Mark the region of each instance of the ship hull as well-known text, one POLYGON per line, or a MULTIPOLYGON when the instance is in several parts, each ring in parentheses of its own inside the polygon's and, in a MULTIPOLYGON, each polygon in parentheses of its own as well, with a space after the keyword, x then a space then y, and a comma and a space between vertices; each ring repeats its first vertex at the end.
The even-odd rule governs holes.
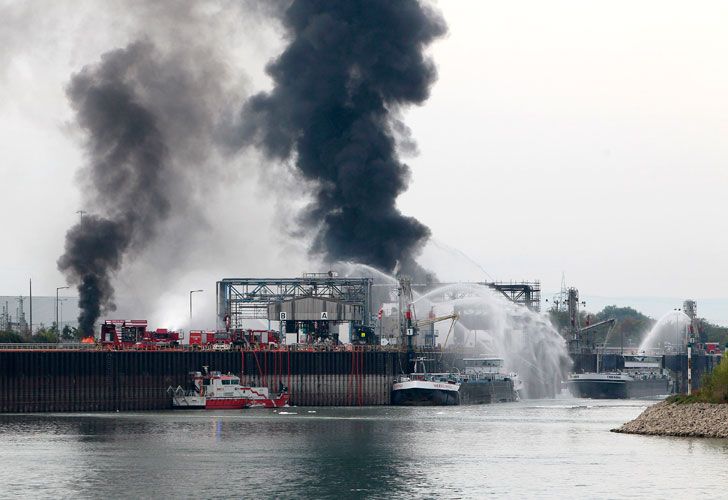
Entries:
POLYGON ((391 401, 393 405, 414 406, 443 406, 456 405, 460 404, 459 389, 461 384, 453 384, 441 382, 423 381, 406 381, 394 384, 391 394, 391 401))
POLYGON ((460 385, 460 400, 461 404, 485 404, 516 401, 517 397, 512 380, 495 380, 491 381, 483 381, 465 382, 460 385))
POLYGON ((411 388, 413 389, 392 390, 392 405, 411 406, 443 406, 456 405, 460 404, 458 391, 447 391, 435 389, 411 388))
POLYGON ((570 379, 568 383, 569 390, 573 396, 582 398, 601 399, 632 399, 647 398, 663 396, 669 393, 669 380, 665 378, 643 379, 633 379, 629 377, 621 379, 610 380, 602 378, 595 378, 583 377, 585 378, 570 379))
POLYGON ((173 407, 176 409, 195 409, 218 410, 235 410, 258 407, 267 408, 276 408, 288 406, 288 395, 284 394, 276 398, 253 399, 249 398, 208 398, 197 396, 182 396, 173 398, 173 407))
POLYGON ((221 398, 217 399, 208 398, 206 402, 205 409, 210 410, 232 410, 243 409, 247 407, 247 399, 243 398, 221 398))
POLYGON ((583 380, 569 380, 568 385, 569 390, 574 397, 596 399, 627 399, 628 395, 626 381, 622 380, 609 381, 607 380, 583 380))
POLYGON ((628 383, 627 390, 630 398, 647 398, 666 395, 670 393, 669 380, 665 378, 658 378, 654 379, 636 380, 628 383))

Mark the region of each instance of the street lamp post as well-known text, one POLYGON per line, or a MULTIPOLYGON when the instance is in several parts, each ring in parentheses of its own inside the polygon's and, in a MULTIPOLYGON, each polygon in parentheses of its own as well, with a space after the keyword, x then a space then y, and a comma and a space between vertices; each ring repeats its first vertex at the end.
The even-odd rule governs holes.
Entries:
POLYGON ((56 333, 59 333, 59 305, 58 307, 59 301, 59 290, 63 289, 67 289, 71 287, 67 286, 63 286, 61 287, 57 287, 56 290, 55 316, 56 322, 56 333))
POLYGON ((680 308, 675 308, 676 316, 676 337, 675 352, 676 354, 680 354, 681 350, 680 342, 679 323, 679 314, 681 310, 680 308))
MULTIPOLYGON (((685 338, 686 344, 687 366, 687 386, 686 391, 688 395, 691 395, 692 390, 692 368, 691 364, 692 346, 687 336, 687 332, 686 330, 685 338)), ((676 316, 676 353, 678 356, 681 352, 681 343, 680 334, 679 319, 679 315, 682 310, 681 308, 675 308, 676 316), (680 346, 680 350, 678 350, 677 346, 680 346)))
POLYGON ((189 292, 189 296, 190 316, 190 323, 192 320, 192 294, 195 293, 203 292, 205 290, 199 289, 201 290, 192 290, 189 292))

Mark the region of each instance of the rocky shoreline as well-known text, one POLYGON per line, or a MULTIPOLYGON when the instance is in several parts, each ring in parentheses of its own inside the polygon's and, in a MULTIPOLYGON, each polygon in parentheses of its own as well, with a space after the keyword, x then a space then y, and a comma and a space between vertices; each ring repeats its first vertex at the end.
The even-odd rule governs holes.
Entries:
POLYGON ((651 406, 635 419, 615 429, 611 432, 649 435, 693 437, 728 438, 728 404, 691 403, 683 404, 670 403, 665 401, 651 406))

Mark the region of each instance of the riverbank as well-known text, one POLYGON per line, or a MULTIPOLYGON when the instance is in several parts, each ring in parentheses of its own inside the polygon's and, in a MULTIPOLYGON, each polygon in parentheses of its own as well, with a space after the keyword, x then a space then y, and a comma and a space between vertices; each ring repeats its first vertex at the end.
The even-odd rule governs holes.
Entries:
POLYGON ((728 404, 694 403, 681 404, 664 401, 649 407, 635 419, 615 429, 611 432, 649 435, 695 437, 728 438, 728 404))

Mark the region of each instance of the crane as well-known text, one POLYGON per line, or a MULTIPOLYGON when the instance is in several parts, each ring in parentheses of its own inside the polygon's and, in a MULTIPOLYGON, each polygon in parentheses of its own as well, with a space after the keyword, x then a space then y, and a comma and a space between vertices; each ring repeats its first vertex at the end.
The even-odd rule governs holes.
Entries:
POLYGON ((605 320, 593 324, 579 330, 579 333, 585 333, 591 330, 607 324, 611 325, 610 326, 610 330, 616 323, 616 319, 612 318, 605 320))
POLYGON ((413 325, 417 328, 421 328, 441 321, 450 320, 456 321, 459 319, 459 315, 456 313, 452 313, 454 314, 445 315, 426 319, 416 320, 413 325))
POLYGON ((406 339, 408 358, 409 363, 414 361, 414 337, 418 334, 418 330, 425 327, 441 321, 452 320, 445 342, 446 343, 455 324, 459 316, 455 313, 447 315, 418 320, 415 315, 413 295, 411 287, 411 280, 407 277, 399 277, 399 285, 397 289, 399 301, 400 321, 400 329, 402 337, 406 339))
POLYGON ((444 344, 443 342, 443 347, 445 347, 456 322, 459 318, 459 315, 456 313, 425 319, 420 320, 416 320, 413 324, 414 328, 417 329, 434 324, 435 323, 448 320, 452 320, 444 344))
MULTIPOLYGON (((580 340, 583 334, 596 329, 607 324, 608 326, 604 341, 602 345, 602 354, 606 349, 606 343, 612 330, 616 324, 616 319, 610 317, 609 319, 598 322, 588 326, 584 328, 578 330, 580 340)), ((599 372, 600 356, 599 351, 599 347, 594 341, 594 345, 596 350, 596 354, 597 372, 599 372)))

